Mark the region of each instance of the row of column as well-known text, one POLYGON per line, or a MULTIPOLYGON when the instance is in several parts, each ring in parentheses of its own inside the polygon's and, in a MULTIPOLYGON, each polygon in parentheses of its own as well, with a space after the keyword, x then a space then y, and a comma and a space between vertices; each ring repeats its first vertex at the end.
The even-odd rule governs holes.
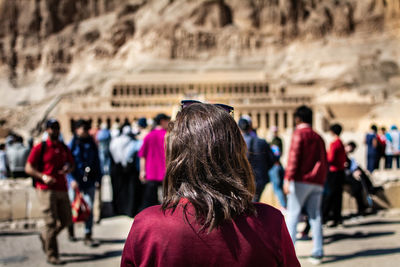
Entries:
MULTIPOLYGON (((292 129, 294 125, 293 110, 275 109, 266 109, 268 110, 262 109, 264 110, 235 110, 234 115, 235 120, 238 121, 242 115, 247 115, 251 117, 252 121, 253 127, 262 131, 266 131, 275 125, 281 132, 287 129, 292 129)), ((105 114, 106 115, 83 116, 73 116, 70 120, 72 127, 72 122, 81 119, 90 120, 92 123, 92 127, 95 127, 104 122, 110 127, 116 122, 120 124, 127 122, 131 123, 141 117, 149 117, 143 114, 130 114, 130 116, 122 115, 117 115, 105 114)))
POLYGON ((293 110, 288 110, 278 109, 276 110, 270 109, 266 110, 235 110, 234 117, 237 122, 241 116, 246 114, 251 117, 253 126, 255 129, 266 130, 274 126, 278 127, 280 131, 293 128, 294 124, 293 114, 293 110))

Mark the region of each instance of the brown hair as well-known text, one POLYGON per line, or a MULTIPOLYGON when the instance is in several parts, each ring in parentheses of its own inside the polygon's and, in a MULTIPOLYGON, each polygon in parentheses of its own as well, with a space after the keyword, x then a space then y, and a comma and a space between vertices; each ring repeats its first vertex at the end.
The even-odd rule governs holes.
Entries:
POLYGON ((192 104, 178 113, 175 121, 170 123, 166 139, 166 153, 167 169, 163 187, 164 195, 162 206, 163 211, 170 209, 174 211, 182 198, 186 199, 193 205, 196 215, 196 221, 203 225, 201 229, 208 228, 208 232, 219 226, 224 222, 233 219, 240 214, 255 214, 255 209, 252 203, 252 199, 255 191, 254 178, 251 167, 246 156, 247 149, 246 144, 236 123, 230 114, 220 107, 209 104, 192 104))

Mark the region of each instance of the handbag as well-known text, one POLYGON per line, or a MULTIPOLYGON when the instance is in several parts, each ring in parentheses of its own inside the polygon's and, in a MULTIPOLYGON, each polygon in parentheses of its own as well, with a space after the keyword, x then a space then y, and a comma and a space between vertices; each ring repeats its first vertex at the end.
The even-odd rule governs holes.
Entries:
POLYGON ((71 205, 72 211, 72 220, 74 223, 77 222, 83 222, 87 220, 89 218, 91 211, 89 206, 84 199, 78 188, 76 188, 75 191, 75 198, 71 205))

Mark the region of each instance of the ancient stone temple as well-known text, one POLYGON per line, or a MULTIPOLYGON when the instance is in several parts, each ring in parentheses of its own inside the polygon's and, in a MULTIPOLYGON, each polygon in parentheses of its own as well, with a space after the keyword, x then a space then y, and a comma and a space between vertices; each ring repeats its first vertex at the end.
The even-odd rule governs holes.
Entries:
POLYGON ((121 124, 126 122, 131 123, 141 117, 152 118, 158 113, 162 112, 174 116, 180 108, 180 101, 186 99, 194 99, 210 103, 223 103, 235 107, 234 116, 237 121, 241 115, 248 114, 252 119, 253 125, 262 136, 272 126, 276 126, 282 131, 292 129, 294 123, 293 114, 295 108, 302 104, 313 105, 313 90, 303 90, 299 88, 287 87, 274 81, 268 80, 262 72, 213 72, 197 74, 173 73, 148 73, 133 76, 129 79, 116 83, 110 87, 108 96, 98 97, 86 97, 80 100, 76 98, 72 100, 66 99, 62 101, 61 106, 63 116, 61 118, 63 129, 70 129, 73 121, 81 118, 91 120, 94 127, 105 121, 110 127, 115 121, 121 124))

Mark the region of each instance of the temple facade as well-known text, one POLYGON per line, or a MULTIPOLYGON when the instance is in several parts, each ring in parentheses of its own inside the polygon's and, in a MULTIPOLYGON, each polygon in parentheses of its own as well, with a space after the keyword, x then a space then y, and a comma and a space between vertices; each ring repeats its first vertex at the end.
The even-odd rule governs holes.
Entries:
POLYGON ((115 123, 130 123, 142 117, 149 119, 154 117, 159 113, 165 113, 174 117, 180 108, 180 101, 186 99, 194 99, 209 103, 223 103, 234 107, 234 117, 236 121, 245 113, 252 118, 253 126, 261 136, 265 136, 270 127, 275 126, 282 132, 293 129, 294 123, 293 114, 296 107, 305 104, 313 107, 314 91, 307 87, 290 87, 267 79, 261 72, 240 72, 234 73, 176 74, 161 73, 157 74, 143 74, 132 77, 128 80, 116 81, 113 84, 103 96, 88 96, 62 100, 59 118, 63 129, 71 129, 74 120, 86 119, 91 121, 93 127, 105 122, 111 127, 115 123))

